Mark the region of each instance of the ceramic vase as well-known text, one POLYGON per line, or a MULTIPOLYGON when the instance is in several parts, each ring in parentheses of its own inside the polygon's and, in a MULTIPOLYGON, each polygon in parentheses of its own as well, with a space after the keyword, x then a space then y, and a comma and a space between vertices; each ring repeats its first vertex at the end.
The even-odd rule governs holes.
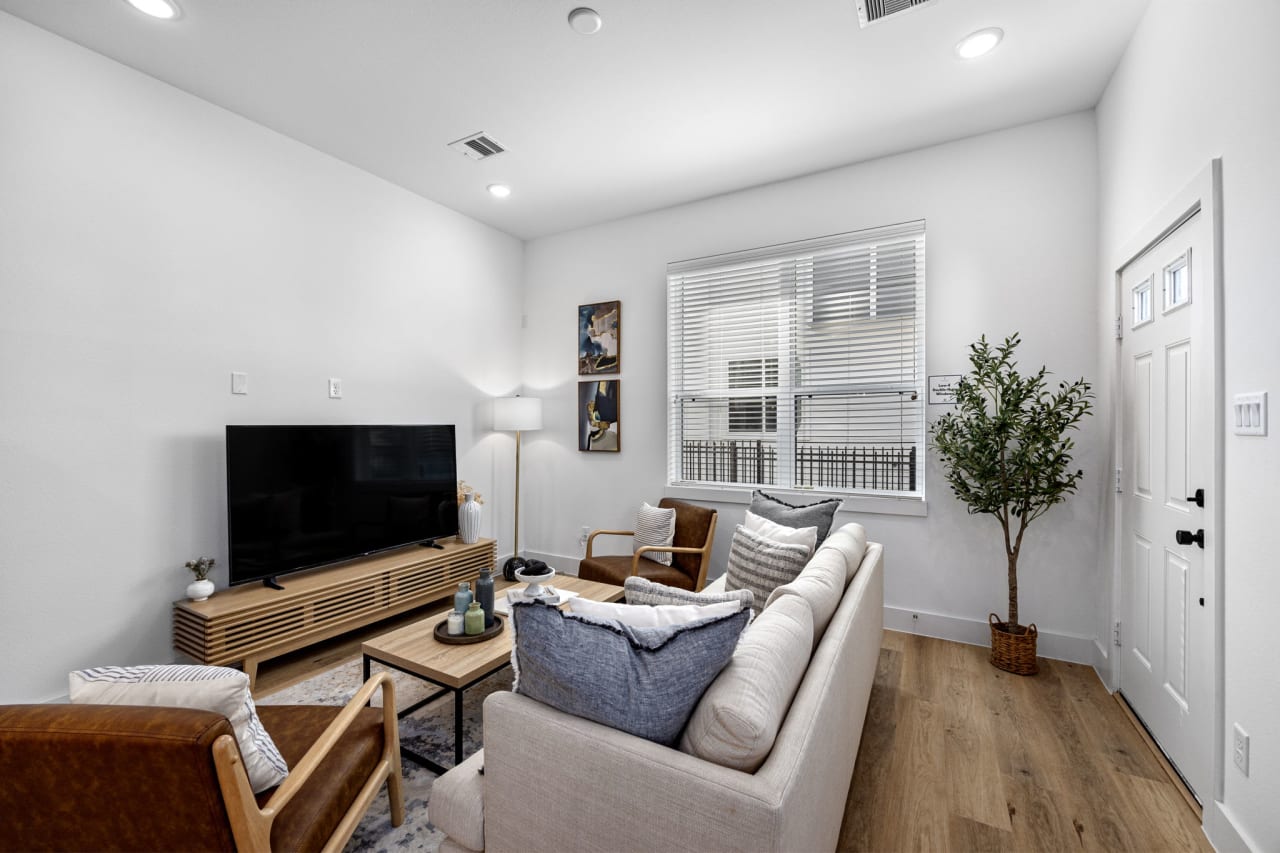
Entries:
POLYGON ((215 589, 214 583, 210 580, 206 579, 201 579, 193 582, 187 587, 186 592, 187 597, 193 601, 202 601, 207 599, 214 593, 215 589))
POLYGON ((459 507, 458 511, 459 529, 458 538, 464 544, 475 544, 479 538, 480 526, 482 511, 480 504, 476 503, 472 493, 465 493, 464 501, 459 507))

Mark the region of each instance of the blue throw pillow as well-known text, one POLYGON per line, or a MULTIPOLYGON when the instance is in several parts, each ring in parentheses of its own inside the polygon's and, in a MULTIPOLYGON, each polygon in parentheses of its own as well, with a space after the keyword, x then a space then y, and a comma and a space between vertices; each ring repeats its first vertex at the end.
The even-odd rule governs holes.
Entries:
POLYGON ((706 688, 731 660, 740 634, 750 618, 750 610, 743 609, 731 615, 674 626, 639 628, 612 621, 593 621, 535 601, 512 605, 514 691, 575 715, 666 745, 674 745, 706 688))

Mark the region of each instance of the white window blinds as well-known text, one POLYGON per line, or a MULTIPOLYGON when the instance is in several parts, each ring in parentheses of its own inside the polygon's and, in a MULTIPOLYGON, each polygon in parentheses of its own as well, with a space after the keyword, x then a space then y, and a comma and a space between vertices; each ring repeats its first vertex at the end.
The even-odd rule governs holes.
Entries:
POLYGON ((672 484, 749 484, 916 497, 923 495, 925 230, 923 221, 675 263, 668 265, 669 477, 672 484))

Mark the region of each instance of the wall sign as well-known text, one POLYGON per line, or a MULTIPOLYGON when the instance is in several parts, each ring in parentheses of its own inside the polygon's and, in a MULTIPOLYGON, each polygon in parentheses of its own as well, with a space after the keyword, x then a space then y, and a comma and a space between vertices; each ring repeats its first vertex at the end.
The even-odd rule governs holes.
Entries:
POLYGON ((960 373, 953 375, 929 375, 928 380, 928 404, 933 405, 955 405, 955 388, 962 376, 960 373))

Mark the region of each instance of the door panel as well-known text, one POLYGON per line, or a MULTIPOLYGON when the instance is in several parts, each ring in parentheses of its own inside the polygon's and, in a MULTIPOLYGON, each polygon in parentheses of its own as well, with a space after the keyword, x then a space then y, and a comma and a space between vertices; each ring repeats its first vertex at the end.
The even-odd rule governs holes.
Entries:
POLYGON ((1210 486, 1213 471, 1211 363, 1201 342, 1211 342, 1197 288, 1206 273, 1197 264, 1207 253, 1196 251, 1196 243, 1209 237, 1204 215, 1196 214, 1121 271, 1120 287, 1125 309, 1120 357, 1121 370, 1121 540, 1132 544, 1122 549, 1120 689, 1197 797, 1210 792, 1212 744, 1205 736, 1213 714, 1209 664, 1211 620, 1201 602, 1204 591, 1204 551, 1196 545, 1179 545, 1175 532, 1205 527, 1205 511, 1186 499, 1197 489, 1210 486))

